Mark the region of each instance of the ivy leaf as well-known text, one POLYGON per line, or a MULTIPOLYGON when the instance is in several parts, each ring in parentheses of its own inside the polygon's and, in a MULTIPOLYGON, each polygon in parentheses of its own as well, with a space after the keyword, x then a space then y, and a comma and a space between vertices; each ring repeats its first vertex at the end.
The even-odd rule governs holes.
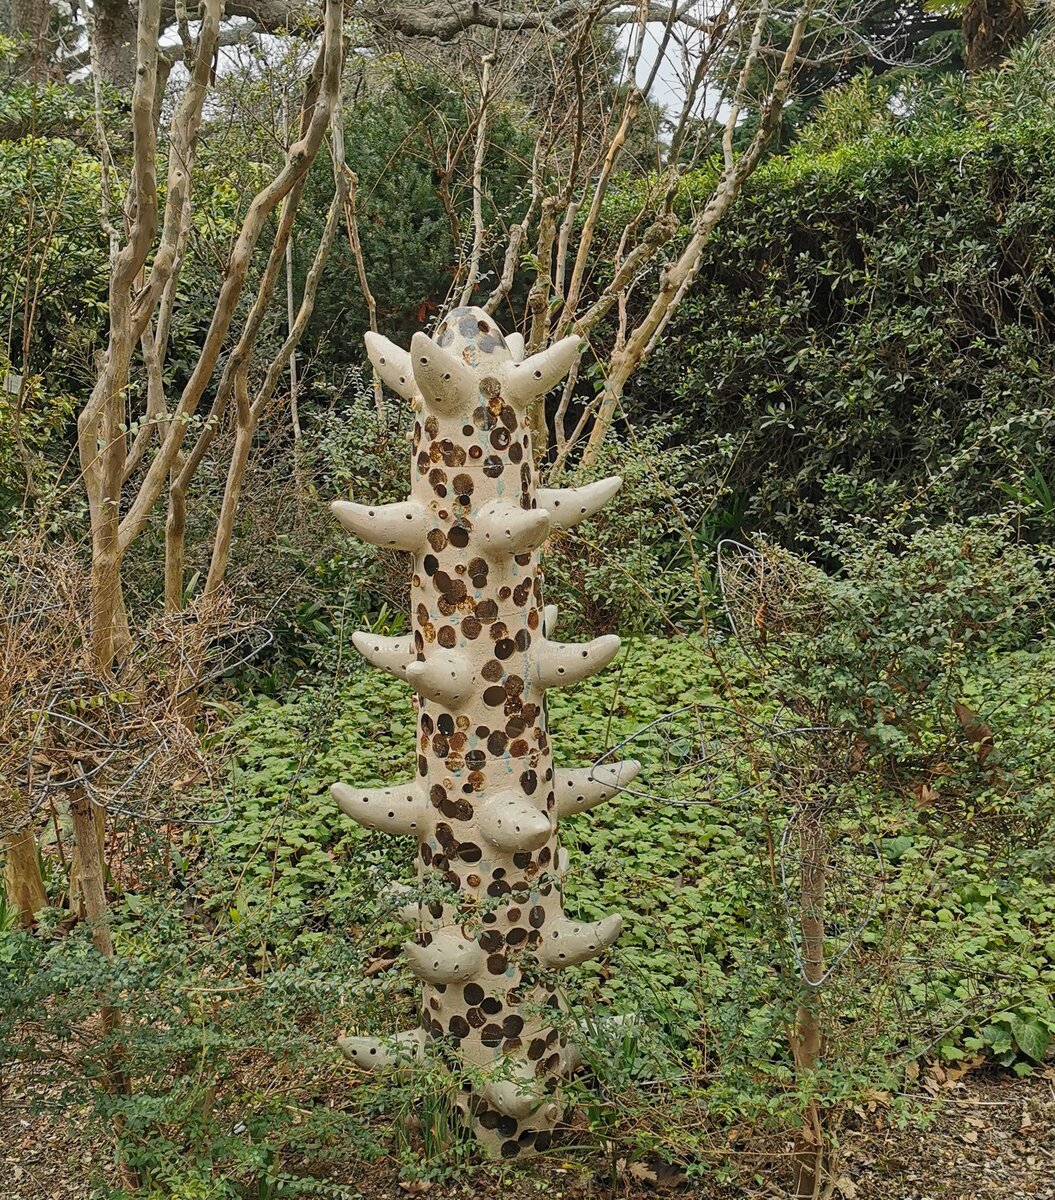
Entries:
POLYGON ((1037 1018, 1023 1019, 1016 1017, 1012 1025, 1012 1030, 1015 1042, 1022 1053, 1037 1062, 1042 1061, 1051 1041, 1051 1033, 1045 1024, 1037 1018))

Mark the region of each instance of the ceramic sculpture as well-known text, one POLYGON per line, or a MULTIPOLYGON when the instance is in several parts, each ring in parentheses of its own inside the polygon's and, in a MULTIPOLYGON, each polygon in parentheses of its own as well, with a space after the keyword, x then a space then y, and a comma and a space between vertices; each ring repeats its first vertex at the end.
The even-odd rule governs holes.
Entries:
POLYGON ((338 783, 331 790, 344 814, 370 829, 417 838, 419 887, 440 883, 450 900, 405 903, 400 914, 417 927, 417 937, 403 946, 409 967, 421 981, 421 1027, 392 1037, 341 1039, 343 1053, 363 1068, 399 1068, 425 1056, 447 1064, 463 1081, 462 1103, 488 1153, 508 1158, 547 1147, 560 1112, 559 1082, 578 1060, 559 1023, 558 971, 601 954, 621 933, 619 914, 588 924, 564 917, 561 882, 566 863, 557 843, 557 818, 589 809, 616 794, 638 772, 637 762, 555 771, 546 724, 546 690, 585 679, 610 663, 620 644, 614 635, 575 645, 552 640, 556 608, 543 606, 539 549, 553 528, 567 528, 598 511, 620 488, 618 476, 580 488, 538 488, 528 418, 531 407, 568 373, 579 351, 573 336, 525 360, 522 337, 504 338, 491 317, 476 308, 458 308, 437 327, 435 338, 414 334, 409 354, 377 334, 366 334, 368 353, 381 379, 415 409, 411 498, 389 506, 336 502, 332 509, 347 530, 372 544, 413 553, 410 636, 393 638, 358 632, 353 641, 366 660, 406 681, 418 694, 417 776, 403 785, 366 790, 338 783))

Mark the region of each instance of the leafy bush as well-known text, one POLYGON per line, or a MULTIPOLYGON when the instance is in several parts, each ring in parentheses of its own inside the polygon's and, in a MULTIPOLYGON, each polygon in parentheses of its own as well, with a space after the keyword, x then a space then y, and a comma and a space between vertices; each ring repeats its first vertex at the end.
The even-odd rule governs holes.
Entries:
MULTIPOLYGON (((1055 417, 1047 387, 1055 366, 1055 260, 1050 249, 1055 221, 1055 123, 1028 86, 1031 58, 1006 80, 983 80, 954 103, 946 90, 899 100, 904 115, 896 117, 881 81, 857 81, 805 133, 802 149, 771 161, 752 177, 742 200, 708 245, 694 287, 666 331, 664 342, 632 385, 635 409, 660 416, 678 412, 691 435, 702 485, 746 496, 749 524, 787 540, 816 533, 826 516, 857 512, 880 515, 906 503, 921 520, 995 511, 1009 491, 1021 498, 1031 533, 1051 537, 1055 417)), ((688 183, 681 201, 687 209, 711 184, 710 168, 688 183)), ((1052 66, 1051 47, 1030 52, 1052 66)))

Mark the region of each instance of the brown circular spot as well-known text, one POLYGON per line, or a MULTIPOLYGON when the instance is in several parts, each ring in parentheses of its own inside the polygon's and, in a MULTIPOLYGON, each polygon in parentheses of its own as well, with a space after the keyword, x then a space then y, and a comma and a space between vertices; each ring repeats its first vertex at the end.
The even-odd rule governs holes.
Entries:
POLYGON ((452 626, 446 625, 440 628, 437 635, 437 640, 440 646, 449 649, 453 648, 456 644, 457 640, 456 632, 452 626))
MULTIPOLYGON (((507 697, 504 688, 497 686, 493 686, 485 689, 482 697, 485 704, 490 707, 497 707, 502 705, 507 697)), ((525 753, 527 748, 525 743, 525 753)))
POLYGON ((484 460, 483 471, 486 476, 490 478, 496 478, 500 476, 504 470, 504 466, 500 458, 494 455, 490 455, 484 460))
MULTIPOLYGON (((497 660, 491 659, 484 666, 481 670, 481 674, 486 681, 494 683, 498 682, 502 677, 503 673, 503 669, 501 665, 497 660)), ((503 698, 505 693, 503 691, 503 698)))
MULTIPOLYGON (((496 975, 504 975, 508 965, 506 957, 501 954, 492 954, 487 959, 487 968, 489 973, 496 975)), ((501 1039, 500 1029, 494 1044, 497 1044, 501 1039)))

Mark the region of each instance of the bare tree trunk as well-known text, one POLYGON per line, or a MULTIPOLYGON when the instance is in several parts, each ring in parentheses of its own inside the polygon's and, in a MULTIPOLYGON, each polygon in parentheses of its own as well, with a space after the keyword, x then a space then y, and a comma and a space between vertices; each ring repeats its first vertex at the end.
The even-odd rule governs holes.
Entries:
POLYGON ((49 77, 49 60, 53 47, 49 32, 52 11, 49 0, 11 0, 10 7, 9 28, 8 32, 13 38, 25 39, 24 44, 13 64, 13 71, 16 77, 35 84, 42 83, 49 77))
POLYGON ((972 74, 1001 65, 1014 47, 1026 34, 1028 26, 1024 0, 967 0, 962 17, 962 29, 964 40, 964 60, 967 71, 972 74))
MULTIPOLYGON (((109 921, 109 910, 105 887, 105 872, 100 836, 105 830, 105 815, 94 807, 83 789, 78 787, 69 806, 80 870, 80 886, 86 918, 91 923, 91 935, 94 948, 108 961, 113 961, 115 956, 109 921)), ((120 1041, 121 1011, 105 997, 100 1010, 103 1039, 112 1039, 105 1061, 105 1081, 107 1090, 116 1095, 131 1095, 131 1082, 125 1069, 123 1048, 120 1041)), ((125 1165, 122 1169, 122 1182, 127 1189, 136 1190, 139 1182, 133 1171, 125 1165)), ((121 1134, 123 1122, 117 1117, 114 1127, 116 1133, 121 1134)))
POLYGON ((137 20, 136 11, 127 0, 93 0, 96 48, 99 68, 105 82, 120 87, 131 87, 136 71, 136 42, 137 20))
POLYGON ((48 904, 41 873, 35 836, 32 825, 28 824, 21 829, 6 835, 7 852, 4 869, 4 876, 6 896, 12 907, 17 910, 19 923, 26 928, 31 928, 35 923, 36 914, 48 904))
MULTIPOLYGON (((801 1080, 815 1070, 823 1052, 823 1032, 817 1011, 818 991, 824 976, 825 898, 828 853, 822 811, 817 805, 806 803, 801 810, 799 931, 803 962, 802 969, 807 987, 797 1010, 795 1026, 790 1038, 797 1079, 801 1080)), ((818 1200, 828 1172, 823 1112, 812 1099, 803 1115, 802 1128, 796 1140, 794 1156, 794 1197, 798 1200, 818 1200)))
POLYGON ((165 612, 169 614, 181 612, 183 605, 185 558, 186 510, 186 486, 179 481, 183 464, 182 457, 177 462, 170 476, 165 533, 165 594, 164 598, 165 612))

